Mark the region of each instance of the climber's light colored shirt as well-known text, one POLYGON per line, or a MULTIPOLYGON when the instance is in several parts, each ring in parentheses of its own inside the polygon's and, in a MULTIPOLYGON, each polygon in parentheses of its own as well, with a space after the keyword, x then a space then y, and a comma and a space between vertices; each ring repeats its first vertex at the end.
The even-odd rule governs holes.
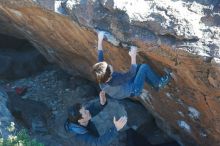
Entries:
MULTIPOLYGON (((99 85, 101 89, 107 93, 107 94, 113 98, 122 99, 130 96, 133 91, 133 81, 136 74, 137 65, 136 64, 132 64, 128 72, 124 73, 120 72, 115 72, 115 70, 112 74, 112 76, 111 80, 106 83, 101 84, 99 85)), ((104 61, 103 52, 102 50, 98 50, 98 62, 104 61)))

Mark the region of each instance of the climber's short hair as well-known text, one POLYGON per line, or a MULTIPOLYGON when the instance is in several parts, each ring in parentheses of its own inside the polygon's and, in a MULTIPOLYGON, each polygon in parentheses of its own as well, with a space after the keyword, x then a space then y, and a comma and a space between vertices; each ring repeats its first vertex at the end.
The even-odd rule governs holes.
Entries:
POLYGON ((110 65, 108 65, 104 60, 103 62, 99 62, 94 65, 93 66, 93 71, 95 72, 98 83, 105 83, 111 76, 111 72, 110 65))
POLYGON ((82 104, 78 103, 75 104, 68 109, 68 117, 67 122, 69 123, 73 123, 78 124, 78 120, 82 118, 82 116, 80 112, 81 107, 82 109, 82 104))

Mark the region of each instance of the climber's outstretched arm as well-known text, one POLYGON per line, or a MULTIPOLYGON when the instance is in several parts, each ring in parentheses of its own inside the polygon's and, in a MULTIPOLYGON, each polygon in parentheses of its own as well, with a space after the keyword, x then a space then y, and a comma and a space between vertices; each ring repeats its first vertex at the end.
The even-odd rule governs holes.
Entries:
POLYGON ((136 57, 137 51, 137 47, 133 46, 131 46, 131 48, 129 52, 129 54, 131 58, 131 65, 136 65, 136 57))
POLYGON ((99 32, 98 33, 98 62, 100 62, 104 61, 104 57, 103 52, 102 43, 104 36, 105 32, 101 31, 99 32))

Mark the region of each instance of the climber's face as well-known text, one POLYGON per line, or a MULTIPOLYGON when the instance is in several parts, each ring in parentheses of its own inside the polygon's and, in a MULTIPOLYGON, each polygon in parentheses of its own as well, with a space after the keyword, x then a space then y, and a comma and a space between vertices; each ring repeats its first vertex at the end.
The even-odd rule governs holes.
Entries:
POLYGON ((86 126, 91 118, 91 114, 90 114, 89 110, 88 110, 84 107, 82 107, 79 111, 81 115, 82 118, 78 120, 80 121, 78 121, 81 125, 86 126))
POLYGON ((109 78, 106 82, 106 83, 110 81, 112 78, 113 69, 112 65, 109 65, 109 66, 111 73, 111 74, 109 78))

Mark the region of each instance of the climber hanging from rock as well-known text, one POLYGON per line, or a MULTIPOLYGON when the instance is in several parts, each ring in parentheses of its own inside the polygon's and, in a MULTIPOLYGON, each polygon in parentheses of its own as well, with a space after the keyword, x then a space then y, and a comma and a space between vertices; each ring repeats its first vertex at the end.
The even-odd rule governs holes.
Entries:
POLYGON ((170 80, 170 73, 166 73, 165 75, 161 77, 153 71, 153 69, 147 64, 142 64, 138 65, 136 64, 136 60, 137 48, 133 46, 131 46, 129 53, 129 54, 131 58, 131 66, 128 72, 124 73, 114 71, 112 66, 106 62, 104 61, 102 45, 102 42, 106 32, 100 31, 98 33, 98 63, 96 63, 93 67, 93 71, 95 72, 97 80, 100 86, 102 94, 102 92, 107 93, 110 97, 118 99, 121 99, 134 96, 139 96, 142 92, 143 87, 144 89, 144 85, 145 81, 158 91, 168 84, 170 80))

